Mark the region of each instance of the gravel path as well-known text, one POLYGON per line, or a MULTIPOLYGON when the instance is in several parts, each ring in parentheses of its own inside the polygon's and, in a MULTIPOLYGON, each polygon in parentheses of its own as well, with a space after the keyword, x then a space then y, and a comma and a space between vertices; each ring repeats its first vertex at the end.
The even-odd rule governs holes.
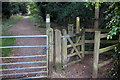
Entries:
MULTIPOLYGON (((33 26, 30 22, 29 17, 26 17, 22 19, 15 25, 9 30, 8 29, 8 33, 10 33, 14 35, 39 35, 43 34, 39 32, 40 31, 35 30, 33 26)), ((10 56, 28 56, 33 55, 46 54, 44 50, 44 48, 14 48, 13 51, 14 52, 13 55, 10 56)), ((45 38, 16 38, 16 45, 19 46, 31 46, 40 45, 44 45, 45 43, 45 38)), ((37 57, 33 58, 25 58, 17 59, 3 60, 6 62, 24 62, 35 61, 46 60, 46 58, 44 57, 37 57)), ((44 66, 47 64, 36 63, 34 64, 26 64, 10 65, 6 67, 9 68, 15 68, 30 67, 37 67, 44 66)), ((25 70, 18 70, 6 71, 3 73, 21 73, 30 72, 34 72, 44 70, 46 69, 27 69, 25 70)), ((6 78, 16 78, 21 77, 34 76, 38 76, 42 74, 37 74, 39 73, 32 75, 26 75, 14 76, 10 76, 6 78)))

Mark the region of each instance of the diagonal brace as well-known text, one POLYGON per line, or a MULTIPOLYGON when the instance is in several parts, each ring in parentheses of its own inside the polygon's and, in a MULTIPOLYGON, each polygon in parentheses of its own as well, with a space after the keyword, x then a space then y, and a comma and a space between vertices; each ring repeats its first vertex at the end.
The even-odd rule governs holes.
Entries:
POLYGON ((68 38, 68 40, 71 44, 76 52, 81 59, 82 57, 74 44, 70 38, 68 38))

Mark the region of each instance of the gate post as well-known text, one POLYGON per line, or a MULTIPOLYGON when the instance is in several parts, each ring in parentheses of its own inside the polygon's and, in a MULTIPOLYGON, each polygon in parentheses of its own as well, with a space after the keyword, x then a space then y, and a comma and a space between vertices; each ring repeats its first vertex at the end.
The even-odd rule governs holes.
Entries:
POLYGON ((62 65, 62 61, 61 56, 62 58, 61 51, 61 31, 57 29, 55 31, 55 61, 56 69, 60 69, 62 67, 61 63, 62 65))
POLYGON ((82 54, 82 58, 84 58, 85 52, 85 30, 83 30, 83 33, 81 39, 82 43, 81 48, 82 54))
POLYGON ((49 62, 48 66, 49 70, 49 74, 51 74, 54 66, 54 49, 53 36, 53 30, 54 29, 51 28, 47 29, 48 41, 49 46, 48 53, 48 64, 49 62))
POLYGON ((95 40, 94 45, 94 49, 93 62, 93 76, 91 77, 96 78, 97 78, 98 72, 98 65, 99 59, 99 55, 100 41, 100 31, 95 31, 95 37, 94 42, 95 40))
POLYGON ((78 17, 76 17, 76 33, 79 33, 80 31, 80 18, 78 17))
MULTIPOLYGON (((62 38, 62 50, 61 48, 62 52, 62 65, 66 65, 68 60, 67 55, 67 38, 62 38)), ((62 30, 63 36, 67 34, 67 31, 64 29, 62 30)))
POLYGON ((70 34, 74 34, 74 25, 72 24, 68 24, 68 32, 69 36, 70 34))
POLYGON ((50 15, 48 13, 46 16, 46 29, 47 31, 50 27, 50 15))

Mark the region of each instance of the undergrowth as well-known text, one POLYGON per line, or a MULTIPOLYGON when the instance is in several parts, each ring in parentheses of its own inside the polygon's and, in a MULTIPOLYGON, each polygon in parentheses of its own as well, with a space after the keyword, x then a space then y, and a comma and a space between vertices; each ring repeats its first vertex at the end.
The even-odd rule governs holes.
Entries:
POLYGON ((119 48, 120 44, 119 42, 118 48, 114 51, 116 52, 112 55, 113 57, 113 59, 115 63, 113 68, 110 69, 108 74, 109 78, 112 78, 114 80, 120 80, 120 46, 119 48))
POLYGON ((3 32, 9 29, 10 28, 22 18, 24 17, 22 16, 12 16, 8 19, 2 19, 2 32, 3 32))

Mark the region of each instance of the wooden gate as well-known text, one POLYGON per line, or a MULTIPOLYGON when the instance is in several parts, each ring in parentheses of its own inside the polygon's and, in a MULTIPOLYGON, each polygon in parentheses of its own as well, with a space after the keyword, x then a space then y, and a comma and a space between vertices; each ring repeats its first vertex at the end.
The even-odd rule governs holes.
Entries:
MULTIPOLYGON (((50 28, 50 22, 48 22, 47 26, 46 26, 48 30, 49 36, 51 36, 51 40, 49 40, 50 42, 48 43, 52 45, 51 46, 50 50, 49 50, 51 54, 49 54, 50 56, 50 64, 51 68, 55 68, 53 69, 59 68, 57 69, 67 67, 69 65, 71 65, 82 60, 84 58, 85 54, 90 54, 94 56, 93 61, 93 78, 97 78, 98 71, 98 67, 99 68, 111 62, 113 60, 111 59, 107 60, 102 63, 98 63, 99 61, 99 55, 104 52, 106 52, 113 49, 119 45, 117 44, 116 44, 109 46, 105 48, 101 48, 100 50, 100 43, 118 43, 118 41, 120 41, 120 37, 119 35, 119 40, 100 40, 102 38, 106 38, 108 34, 109 33, 101 34, 101 33, 110 31, 107 29, 82 29, 80 26, 80 19, 78 16, 76 19, 76 24, 75 29, 77 30, 74 30, 74 26, 73 24, 69 24, 68 26, 68 30, 64 29, 62 29, 62 31, 57 29, 53 30, 54 29, 50 28), (85 51, 85 45, 86 43, 89 44, 87 43, 92 44, 90 43, 94 44, 94 47, 91 48, 93 49, 89 51, 85 51), (90 38, 93 40, 86 40, 85 37, 86 32, 89 33, 93 33, 93 38, 90 38), (74 58, 74 59, 72 62, 71 59, 74 58)), ((46 18, 49 18, 48 20, 50 20, 50 17, 50 16, 46 18)))

